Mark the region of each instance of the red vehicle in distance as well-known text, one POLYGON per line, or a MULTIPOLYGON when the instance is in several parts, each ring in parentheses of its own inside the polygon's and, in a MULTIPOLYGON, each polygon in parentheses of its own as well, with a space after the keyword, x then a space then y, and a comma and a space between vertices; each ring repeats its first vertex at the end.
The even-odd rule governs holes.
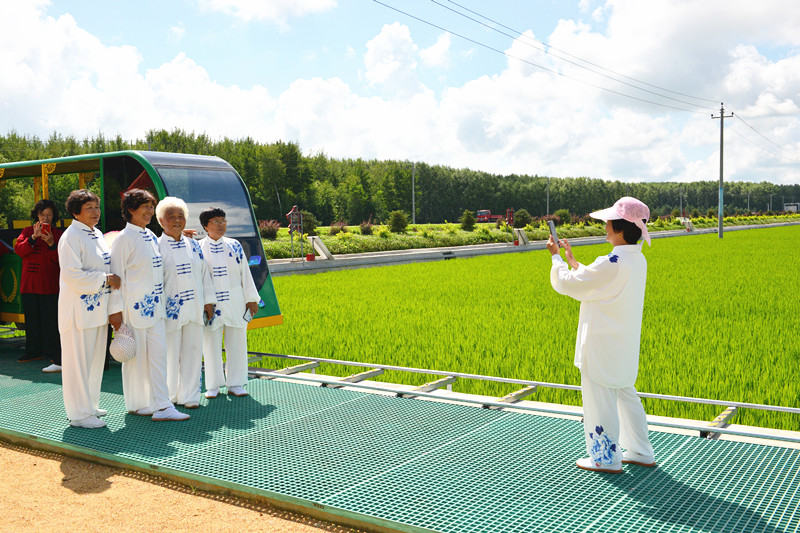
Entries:
POLYGON ((493 215, 490 210, 478 210, 476 213, 476 222, 486 222, 495 223, 502 220, 506 221, 509 224, 513 223, 513 208, 509 208, 506 213, 506 215, 493 215))

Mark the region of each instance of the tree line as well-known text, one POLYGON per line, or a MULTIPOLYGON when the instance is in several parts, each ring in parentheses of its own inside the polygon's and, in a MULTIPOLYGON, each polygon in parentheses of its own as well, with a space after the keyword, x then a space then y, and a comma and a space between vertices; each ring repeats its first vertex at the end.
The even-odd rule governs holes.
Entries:
MULTIPOLYGON (((342 220, 355 225, 365 221, 386 221, 392 211, 403 210, 412 218, 412 174, 415 187, 415 218, 418 223, 438 223, 458 220, 465 210, 489 209, 496 214, 504 214, 507 208, 524 209, 534 216, 542 216, 564 208, 574 215, 584 215, 625 195, 635 196, 650 206, 655 215, 666 215, 682 205, 687 214, 693 211, 703 214, 716 207, 718 202, 718 181, 672 182, 624 182, 583 177, 553 177, 525 174, 499 175, 481 171, 406 161, 347 159, 334 159, 321 152, 304 156, 298 143, 280 141, 264 144, 249 137, 238 139, 213 139, 206 135, 176 130, 149 130, 143 139, 128 142, 120 137, 108 138, 101 134, 83 139, 53 133, 45 140, 12 132, 0 137, 0 163, 123 150, 146 150, 219 156, 231 164, 241 176, 248 188, 257 219, 285 221, 285 214, 295 205, 312 213, 325 225, 342 220)), ((725 209, 727 213, 781 211, 785 202, 800 202, 800 185, 780 185, 763 182, 726 182, 724 191, 725 209)), ((32 197, 32 180, 10 180, 6 187, 0 188, 0 218, 27 219, 32 197)), ((75 180, 64 180, 60 187, 69 189, 75 180)))

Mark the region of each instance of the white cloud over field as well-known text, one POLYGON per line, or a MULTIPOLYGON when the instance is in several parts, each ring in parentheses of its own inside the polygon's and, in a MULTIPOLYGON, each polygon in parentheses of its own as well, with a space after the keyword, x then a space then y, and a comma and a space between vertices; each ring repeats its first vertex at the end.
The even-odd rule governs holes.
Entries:
MULTIPOLYGON (((266 143, 280 139, 297 141, 305 152, 321 150, 334 157, 409 159, 496 172, 634 180, 714 180, 718 175, 719 121, 710 119, 721 101, 746 121, 726 119, 726 178, 800 183, 800 31, 800 10, 787 8, 785 2, 656 1, 618 0, 581 2, 587 21, 561 20, 548 36, 528 33, 507 46, 507 58, 496 55, 503 68, 490 75, 478 72, 467 81, 435 88, 430 80, 445 79, 459 60, 472 52, 454 36, 443 32, 433 41, 415 42, 415 28, 409 20, 387 22, 359 48, 342 48, 343 57, 359 56, 362 70, 329 77, 300 75, 286 87, 240 86, 215 81, 192 53, 181 53, 154 68, 144 68, 141 53, 134 45, 110 46, 83 28, 69 15, 47 16, 45 0, 18 2, 0 0, 2 19, 11 20, 0 36, 0 130, 47 136, 52 131, 84 137, 102 133, 134 140, 153 128, 179 128, 216 137, 253 137, 266 143), (590 62, 679 93, 670 100, 606 79, 530 46, 533 37, 590 62), (691 113, 658 106, 599 89, 593 85, 675 107, 700 111, 691 113), (561 72, 565 77, 544 71, 533 64, 561 72)), ((264 2, 237 0, 201 0, 199 6, 246 20, 266 20, 284 25, 288 19, 337 9, 334 0, 264 2)), ((186 30, 183 22, 171 27, 173 40, 183 40, 186 30)), ((525 19, 514 22, 524 28, 525 19)))

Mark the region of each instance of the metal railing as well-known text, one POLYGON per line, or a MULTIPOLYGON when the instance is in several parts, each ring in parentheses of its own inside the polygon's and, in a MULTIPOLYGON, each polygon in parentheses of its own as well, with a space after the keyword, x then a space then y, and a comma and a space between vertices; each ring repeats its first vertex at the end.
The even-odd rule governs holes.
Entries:
MULTIPOLYGON (((336 385, 381 392, 442 400, 447 400, 496 408, 535 411, 558 415, 577 416, 575 411, 548 407, 487 400, 465 396, 447 398, 435 393, 384 387, 379 385, 354 382, 343 382, 341 378, 325 378, 318 376, 303 376, 272 371, 250 368, 248 373, 265 378, 281 378, 330 385, 336 385)), ((258 352, 251 352, 249 362, 259 361, 266 357, 396 371, 497 382, 502 383, 577 391, 581 390, 580 386, 458 372, 451 372, 393 365, 374 364, 325 358, 258 352)), ((729 429, 715 426, 686 424, 678 422, 657 421, 648 419, 648 424, 652 426, 667 427, 698 432, 703 435, 722 434, 800 443, 800 435, 794 436, 729 429)), ((731 407, 754 409, 794 414, 800 414, 800 408, 672 395, 639 392, 639 397, 644 398, 731 407)))

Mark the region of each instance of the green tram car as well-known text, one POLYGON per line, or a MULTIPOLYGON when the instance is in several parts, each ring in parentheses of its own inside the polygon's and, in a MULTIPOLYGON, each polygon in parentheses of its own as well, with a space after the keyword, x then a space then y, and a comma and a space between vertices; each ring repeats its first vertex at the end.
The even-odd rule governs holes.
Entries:
MULTIPOLYGON (((121 230, 126 225, 121 215, 121 192, 133 187, 147 189, 159 200, 167 196, 174 196, 185 200, 189 210, 187 229, 195 229, 201 238, 206 235, 198 220, 201 210, 214 206, 225 210, 228 222, 226 236, 237 239, 242 245, 261 298, 258 312, 247 329, 283 324, 280 311, 247 188, 239 175, 231 165, 218 157, 144 151, 119 151, 104 153, 0 164, 0 187, 5 187, 7 180, 32 179, 34 192, 31 206, 40 199, 49 197, 49 184, 68 175, 78 177, 78 188, 90 188, 100 197, 102 213, 99 228, 105 233, 121 230)), ((0 321, 17 323, 22 328, 25 321, 20 296, 21 259, 13 252, 14 243, 23 228, 31 224, 30 220, 9 222, 9 229, 0 229, 0 321)), ((162 231, 154 217, 150 227, 158 236, 162 231)), ((59 225, 68 225, 72 219, 64 219, 59 225)), ((63 206, 58 206, 63 215, 63 206)))

